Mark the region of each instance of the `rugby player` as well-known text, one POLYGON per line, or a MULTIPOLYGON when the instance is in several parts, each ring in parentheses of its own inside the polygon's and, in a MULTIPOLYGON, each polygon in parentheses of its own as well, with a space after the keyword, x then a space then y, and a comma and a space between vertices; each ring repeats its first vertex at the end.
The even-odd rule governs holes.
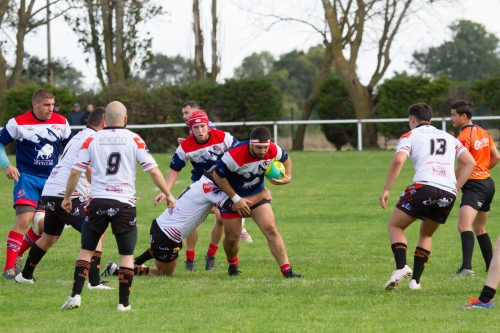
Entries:
MULTIPOLYGON (((472 174, 462 188, 462 197, 460 204, 458 227, 461 236, 462 250, 462 263, 456 274, 469 275, 475 274, 472 268, 472 258, 474 247, 474 232, 478 241, 486 267, 486 271, 488 271, 493 252, 490 238, 486 230, 486 225, 491 203, 495 192, 495 185, 493 180, 490 176, 490 169, 494 167, 500 159, 500 155, 493 140, 488 132, 479 126, 474 124, 471 119, 474 113, 473 101, 463 100, 452 102, 450 119, 455 128, 461 129, 458 139, 474 158, 477 164, 472 174)), ((459 162, 456 171, 456 175, 460 173, 462 166, 459 162)))
MULTIPOLYGON (((233 209, 233 203, 223 191, 214 183, 210 173, 206 173, 199 180, 193 183, 178 196, 175 208, 168 208, 157 218, 152 223, 150 231, 150 238, 151 242, 150 247, 147 251, 155 260, 156 268, 152 268, 142 265, 134 267, 134 275, 172 275, 177 265, 178 252, 182 247, 182 240, 193 230, 201 224, 212 209, 214 205, 222 209, 229 210, 233 209)), ((271 194, 269 190, 265 188, 257 194, 246 198, 249 205, 260 202, 262 200, 271 200, 271 194)), ((119 267, 113 262, 109 262, 103 273, 106 275, 118 275, 119 267)))
POLYGON ((236 211, 221 209, 221 215, 224 227, 225 238, 223 244, 229 266, 228 271, 229 276, 240 276, 238 257, 239 247, 239 239, 241 231, 242 217, 250 215, 265 236, 272 254, 278 263, 282 275, 286 278, 304 277, 303 275, 294 273, 289 262, 285 244, 277 228, 273 211, 269 200, 261 200, 250 208, 247 201, 249 196, 259 193, 264 187, 264 173, 270 163, 275 159, 281 161, 284 165, 286 170, 281 180, 269 179, 273 185, 286 185, 292 180, 292 163, 287 153, 279 146, 271 142, 271 133, 265 127, 257 127, 250 132, 250 141, 244 141, 232 148, 218 161, 214 174, 214 179, 217 184, 233 201, 236 211))
POLYGON ((16 215, 15 222, 7 236, 6 259, 2 277, 12 279, 22 270, 22 258, 17 255, 23 252, 39 239, 43 229, 43 222, 45 211, 44 207, 40 200, 42 191, 46 181, 53 167, 57 164, 61 145, 65 146, 71 136, 70 126, 65 118, 61 115, 53 112, 54 103, 54 96, 50 91, 43 89, 37 89, 32 97, 32 110, 10 119, 0 132, 0 164, 4 170, 7 178, 15 180, 13 192, 16 215), (11 165, 6 155, 4 146, 16 140, 16 166, 11 165), (33 226, 28 230, 31 220, 33 226))
POLYGON ((136 134, 126 129, 127 117, 127 110, 122 103, 115 101, 108 104, 105 115, 106 127, 88 138, 82 145, 68 179, 63 202, 61 206, 69 213, 72 209, 71 195, 75 188, 82 173, 90 166, 92 170, 91 175, 91 193, 87 210, 87 216, 82 228, 81 242, 82 246, 75 265, 73 286, 71 294, 60 310, 77 308, 81 306, 81 294, 90 266, 90 260, 102 235, 110 223, 117 242, 120 259, 119 282, 119 296, 118 311, 131 311, 129 296, 134 274, 133 253, 137 239, 135 196, 136 162, 140 164, 144 172, 148 173, 155 185, 166 194, 167 204, 175 206, 175 198, 171 195, 162 175, 154 159, 150 154, 144 141, 136 134))
MULTIPOLYGON (((62 209, 61 205, 64 195, 69 174, 82 144, 88 137, 105 126, 104 114, 106 109, 100 107, 91 111, 87 121, 87 126, 76 134, 65 147, 59 163, 55 166, 45 184, 42 194, 42 201, 45 205, 46 214, 42 236, 33 245, 30 250, 23 271, 16 276, 14 280, 19 283, 25 283, 32 284, 36 282, 33 276, 35 269, 46 253, 60 237, 66 224, 81 232, 85 216, 85 207, 89 195, 90 185, 86 176, 82 174, 75 189, 71 195, 73 210, 69 213, 62 209)), ((102 238, 91 258, 88 289, 112 289, 100 281, 100 264, 102 253, 102 238)))
POLYGON ((431 253, 432 237, 440 225, 444 224, 456 200, 456 193, 465 183, 474 169, 476 164, 472 156, 458 140, 449 134, 430 125, 433 110, 426 103, 419 103, 409 106, 409 123, 411 131, 401 136, 398 142, 395 156, 390 166, 384 188, 379 200, 380 205, 383 209, 387 208, 390 190, 408 157, 412 159, 415 171, 412 185, 408 186, 401 196, 394 209, 388 225, 391 247, 397 268, 384 286, 386 290, 395 289, 403 279, 413 275, 408 288, 415 290, 421 289, 420 279, 431 253), (407 239, 404 230, 417 219, 421 220, 419 240, 414 255, 414 267, 413 272, 406 263, 407 239), (457 180, 454 171, 454 162, 456 158, 463 166, 457 180))

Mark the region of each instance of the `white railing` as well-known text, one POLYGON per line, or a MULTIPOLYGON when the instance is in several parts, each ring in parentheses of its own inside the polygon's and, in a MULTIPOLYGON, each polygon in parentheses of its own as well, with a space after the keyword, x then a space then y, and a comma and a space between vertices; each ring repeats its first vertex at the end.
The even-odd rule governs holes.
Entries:
MULTIPOLYGON (((278 144, 278 126, 281 125, 316 124, 348 124, 357 123, 358 150, 362 152, 362 123, 376 123, 399 122, 408 122, 408 118, 384 118, 382 119, 353 119, 331 120, 291 120, 269 121, 230 122, 219 122, 213 123, 215 127, 234 126, 250 126, 273 125, 273 132, 274 142, 278 144)), ((131 129, 138 128, 136 129, 158 128, 181 127, 185 127, 186 123, 175 123, 171 124, 151 124, 139 125, 127 124, 127 128, 131 129)), ((448 117, 437 117, 432 119, 432 122, 441 121, 442 126, 442 130, 446 131, 446 122, 451 119, 448 117)), ((473 120, 500 120, 500 116, 478 116, 473 118, 473 120)), ((86 126, 72 126, 71 129, 81 129, 86 126)))

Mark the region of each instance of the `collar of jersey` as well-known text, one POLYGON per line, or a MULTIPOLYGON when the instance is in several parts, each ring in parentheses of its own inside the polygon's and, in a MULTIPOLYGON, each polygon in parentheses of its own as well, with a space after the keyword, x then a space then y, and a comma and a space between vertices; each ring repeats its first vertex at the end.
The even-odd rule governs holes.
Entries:
POLYGON ((427 123, 420 123, 422 124, 418 124, 415 128, 417 128, 422 126, 431 125, 427 123))
POLYGON ((103 128, 103 130, 107 130, 118 129, 123 129, 126 127, 122 126, 111 126, 103 128))
POLYGON ((45 122, 47 120, 42 120, 37 117, 34 112, 34 110, 31 110, 31 112, 34 118, 41 122, 45 122))
POLYGON ((477 126, 474 124, 469 124, 467 125, 466 125, 460 129, 463 130, 469 127, 472 127, 470 128, 477 126))

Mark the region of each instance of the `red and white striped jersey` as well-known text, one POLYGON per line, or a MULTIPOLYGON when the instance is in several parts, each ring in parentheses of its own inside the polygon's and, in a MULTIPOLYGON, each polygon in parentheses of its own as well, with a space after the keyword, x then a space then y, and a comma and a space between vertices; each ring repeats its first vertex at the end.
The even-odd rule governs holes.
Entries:
POLYGON ((396 152, 404 152, 409 155, 413 162, 415 171, 413 182, 421 184, 430 185, 456 194, 456 179, 454 169, 454 161, 465 149, 458 139, 449 134, 430 125, 424 124, 420 124, 411 131, 406 133, 399 139, 396 152))
POLYGON ((136 134, 122 127, 107 127, 87 138, 82 145, 74 164, 73 168, 84 173, 89 165, 92 167, 92 175, 90 199, 97 198, 117 200, 135 206, 136 199, 135 196, 136 160, 145 172, 157 166, 156 162, 149 152, 144 141, 136 134))
MULTIPOLYGON (((46 182, 41 196, 53 196, 64 197, 67 181, 76 158, 83 143, 90 136, 97 132, 88 126, 75 135, 66 146, 60 159, 59 162, 52 170, 49 177, 46 182)), ((72 194, 72 197, 77 197, 81 196, 86 199, 88 197, 90 190, 90 184, 87 180, 84 173, 82 173, 75 189, 72 194)))

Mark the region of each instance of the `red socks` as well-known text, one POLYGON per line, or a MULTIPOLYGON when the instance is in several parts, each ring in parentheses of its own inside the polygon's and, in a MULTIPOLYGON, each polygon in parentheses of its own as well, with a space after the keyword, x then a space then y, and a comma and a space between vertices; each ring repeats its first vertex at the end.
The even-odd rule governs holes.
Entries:
POLYGON ((210 244, 208 248, 207 255, 210 256, 215 256, 219 247, 210 243, 210 244))
POLYGON ((24 254, 26 250, 27 250, 42 236, 37 235, 33 230, 34 229, 30 228, 23 238, 21 246, 19 253, 20 255, 24 254))
POLYGON ((195 255, 195 251, 193 250, 187 250, 186 253, 186 260, 193 260, 194 262, 195 255))
POLYGON ((238 266, 238 257, 235 257, 235 258, 231 260, 227 258, 227 263, 228 261, 229 265, 234 266, 238 266))
POLYGON ((280 270, 283 276, 285 276, 286 272, 286 270, 290 269, 290 267, 291 267, 289 263, 287 263, 285 264, 281 266, 280 265, 280 270))
POLYGON ((7 239, 6 254, 6 262, 4 267, 4 271, 8 270, 6 269, 14 268, 15 264, 15 261, 19 253, 23 239, 23 235, 19 233, 12 231, 10 231, 7 239))

